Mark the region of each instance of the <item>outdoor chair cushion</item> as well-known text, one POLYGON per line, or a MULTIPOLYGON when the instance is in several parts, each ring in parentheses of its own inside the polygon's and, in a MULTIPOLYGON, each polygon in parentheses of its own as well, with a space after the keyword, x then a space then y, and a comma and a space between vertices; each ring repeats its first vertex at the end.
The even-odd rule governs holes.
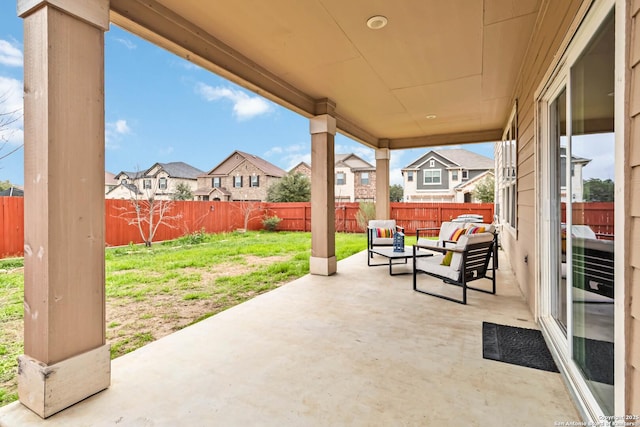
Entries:
POLYGON ((371 242, 374 246, 379 245, 385 245, 389 246, 393 244, 393 234, 389 237, 378 237, 377 229, 392 229, 395 233, 396 225, 396 220, 370 220, 368 226, 369 230, 373 230, 372 242, 371 242))

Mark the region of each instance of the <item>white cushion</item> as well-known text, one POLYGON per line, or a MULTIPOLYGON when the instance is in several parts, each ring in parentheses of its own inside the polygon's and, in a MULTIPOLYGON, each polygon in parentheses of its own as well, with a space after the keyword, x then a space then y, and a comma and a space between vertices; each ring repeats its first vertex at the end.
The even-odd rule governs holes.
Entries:
POLYGON ((373 237, 372 241, 373 245, 393 245, 394 238, 381 238, 373 237))
MULTIPOLYGON (((457 242, 455 248, 464 250, 467 246, 467 245, 492 241, 494 237, 492 233, 488 232, 474 234, 461 236, 457 242)), ((450 266, 452 270, 459 271, 461 266, 462 260, 462 254, 457 252, 453 254, 450 266)))
POLYGON ((440 241, 425 238, 421 238, 417 240, 417 245, 427 247, 441 247, 440 241))
POLYGON ((448 266, 441 265, 442 260, 444 256, 440 254, 437 254, 432 257, 422 257, 416 258, 416 269, 421 270, 436 274, 440 276, 446 277, 452 280, 457 281, 459 277, 459 272, 454 270, 448 266))
POLYGON ((370 220, 368 226, 368 228, 373 229, 378 228, 395 229, 396 225, 396 221, 391 219, 392 220, 370 220))

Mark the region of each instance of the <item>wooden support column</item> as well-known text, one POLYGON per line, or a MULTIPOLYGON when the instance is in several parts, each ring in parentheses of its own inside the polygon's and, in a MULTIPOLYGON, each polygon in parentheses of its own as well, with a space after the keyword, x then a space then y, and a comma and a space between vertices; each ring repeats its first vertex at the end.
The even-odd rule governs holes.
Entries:
POLYGON ((328 114, 322 114, 310 119, 310 131, 312 139, 312 158, 311 163, 312 171, 311 178, 312 182, 311 189, 311 216, 312 250, 310 261, 310 274, 329 276, 337 272, 337 266, 335 252, 335 212, 334 141, 336 130, 336 119, 328 114))
POLYGON ((24 355, 19 357, 18 390, 20 402, 44 418, 108 387, 110 382, 110 352, 105 340, 104 203, 104 33, 109 27, 109 0, 18 0, 18 13, 24 20, 24 44, 25 226, 24 355))
POLYGON ((387 148, 376 149, 375 155, 376 157, 376 219, 390 219, 390 196, 389 192, 390 178, 390 171, 389 167, 390 161, 390 150, 387 148))

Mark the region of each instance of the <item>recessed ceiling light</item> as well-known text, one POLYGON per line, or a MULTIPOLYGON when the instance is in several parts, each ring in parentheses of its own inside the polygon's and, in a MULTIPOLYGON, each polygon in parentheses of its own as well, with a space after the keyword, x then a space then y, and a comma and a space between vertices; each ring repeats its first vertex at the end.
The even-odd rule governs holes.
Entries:
POLYGON ((370 29, 377 30, 382 28, 386 26, 388 22, 388 19, 384 16, 380 15, 376 15, 371 17, 367 20, 367 25, 370 29))
POLYGON ((437 116, 433 114, 431 114, 424 117, 427 119, 435 119, 437 116))

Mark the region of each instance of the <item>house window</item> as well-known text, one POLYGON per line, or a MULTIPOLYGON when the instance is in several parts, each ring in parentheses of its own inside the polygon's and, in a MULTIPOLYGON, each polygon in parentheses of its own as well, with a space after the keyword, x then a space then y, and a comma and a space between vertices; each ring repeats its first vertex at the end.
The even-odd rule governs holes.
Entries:
POLYGON ((517 214, 516 210, 517 206, 516 200, 517 192, 516 184, 517 128, 517 108, 514 106, 508 123, 499 146, 497 161, 497 177, 496 184, 498 192, 498 197, 499 213, 502 223, 506 224, 515 229, 517 214))
POLYGON ((242 176, 235 176, 234 179, 234 187, 237 188, 241 188, 242 186, 242 176))
POLYGON ((452 181, 458 181, 458 172, 459 171, 456 170, 452 171, 452 181))
POLYGON ((128 183, 127 179, 122 179, 121 182, 121 184, 126 184, 128 183))
POLYGON ((252 175, 250 179, 250 187, 259 187, 259 176, 257 175, 252 175))
POLYGON ((164 177, 163 177, 159 179, 159 188, 165 190, 163 189, 167 189, 167 179, 164 177))
POLYGON ((408 171, 407 174, 407 181, 409 182, 413 182, 414 176, 414 175, 413 171, 408 171))
POLYGON ((340 172, 336 174, 336 185, 345 185, 346 183, 346 178, 345 173, 341 172, 340 172))
POLYGON ((369 183, 369 173, 367 172, 362 172, 361 175, 361 184, 364 185, 368 185, 369 183))
POLYGON ((429 167, 433 168, 434 166, 435 168, 435 162, 434 160, 430 160, 429 163, 429 167))
POLYGON ((212 180, 212 188, 220 188, 221 186, 221 178, 219 177, 213 177, 212 180))
POLYGON ((464 180, 468 179, 468 171, 466 170, 462 170, 462 179, 464 180))
POLYGON ((423 171, 424 180, 424 184, 427 185, 436 185, 441 184, 441 170, 427 170, 423 171))
POLYGON ((151 189, 151 180, 149 179, 144 179, 143 182, 143 189, 151 189))

